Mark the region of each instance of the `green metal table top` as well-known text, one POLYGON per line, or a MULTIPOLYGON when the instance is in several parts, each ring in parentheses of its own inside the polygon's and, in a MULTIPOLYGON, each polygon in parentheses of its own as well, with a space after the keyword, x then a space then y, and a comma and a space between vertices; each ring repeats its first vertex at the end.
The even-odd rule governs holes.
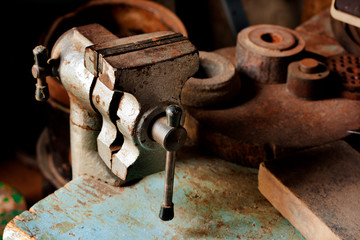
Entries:
POLYGON ((14 218, 7 226, 4 232, 4 239, 32 238, 37 239, 278 239, 304 239, 298 231, 284 218, 270 204, 260 193, 257 188, 257 169, 247 168, 209 156, 201 155, 186 147, 179 155, 175 177, 175 191, 174 195, 175 217, 172 221, 166 222, 161 221, 158 216, 163 193, 164 177, 164 172, 151 175, 130 186, 120 188, 111 186, 98 180, 86 175, 73 180, 63 187, 34 205, 31 209, 14 218))

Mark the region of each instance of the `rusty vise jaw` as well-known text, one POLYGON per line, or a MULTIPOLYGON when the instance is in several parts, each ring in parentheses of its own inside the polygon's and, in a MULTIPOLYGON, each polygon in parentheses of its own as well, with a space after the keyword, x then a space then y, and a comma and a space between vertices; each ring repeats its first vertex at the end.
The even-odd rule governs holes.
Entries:
POLYGON ((119 39, 100 25, 94 24, 73 29, 60 38, 54 48, 53 54, 62 56, 59 72, 60 78, 68 92, 73 105, 70 115, 82 115, 81 120, 91 124, 78 130, 79 119, 71 120, 76 130, 71 133, 71 142, 78 141, 71 146, 73 166, 75 160, 75 171, 73 177, 86 173, 115 184, 141 177, 163 170, 166 151, 151 138, 151 126, 159 118, 165 116, 165 108, 171 104, 180 105, 181 90, 185 82, 190 77, 198 70, 199 62, 198 51, 190 41, 181 34, 170 32, 159 32, 139 35, 119 39), (99 159, 110 172, 103 175, 104 171, 97 172, 91 165, 99 166, 99 159), (77 69, 62 68, 67 62, 71 62, 77 69), (88 142, 92 142, 95 136, 97 142, 90 148, 85 146, 88 142), (89 149, 97 152, 97 156, 87 153, 89 149), (84 134, 85 130, 96 131, 91 134, 84 134), (94 160, 84 159, 84 156, 92 158, 94 160), (105 37, 99 39, 100 34, 105 37))

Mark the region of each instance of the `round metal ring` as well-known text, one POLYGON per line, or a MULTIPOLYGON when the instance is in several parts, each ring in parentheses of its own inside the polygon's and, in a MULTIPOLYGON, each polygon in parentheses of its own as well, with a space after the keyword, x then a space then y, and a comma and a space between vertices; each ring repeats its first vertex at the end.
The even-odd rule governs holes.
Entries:
POLYGON ((239 91, 240 87, 240 80, 236 72, 234 65, 226 58, 216 53, 200 51, 199 53, 200 63, 199 71, 185 83, 181 93, 181 98, 182 104, 187 106, 208 108, 217 107, 225 104, 232 100, 239 91))
POLYGON ((264 28, 259 28, 255 29, 250 32, 249 33, 249 40, 255 44, 261 47, 268 49, 277 50, 282 51, 290 49, 296 44, 296 40, 293 34, 292 34, 288 31, 286 31, 282 29, 278 29, 274 30, 268 27, 262 27, 264 28))
POLYGON ((248 27, 239 32, 237 39, 236 52, 236 68, 238 72, 260 83, 282 83, 286 82, 287 72, 287 67, 292 61, 296 60, 305 47, 305 42, 299 33, 291 29, 274 25, 262 24, 248 27))

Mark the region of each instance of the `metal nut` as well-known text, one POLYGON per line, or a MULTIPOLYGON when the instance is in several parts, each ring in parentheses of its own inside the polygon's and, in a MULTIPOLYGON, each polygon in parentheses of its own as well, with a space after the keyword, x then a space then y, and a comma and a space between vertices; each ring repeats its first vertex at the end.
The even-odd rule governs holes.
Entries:
POLYGON ((286 86, 288 91, 293 95, 300 98, 311 100, 321 99, 325 98, 329 96, 332 90, 333 85, 331 79, 329 78, 330 72, 324 64, 314 59, 310 58, 305 58, 300 61, 292 62, 288 67, 287 83, 286 86))
POLYGON ((291 62, 302 52, 305 46, 305 42, 301 36, 295 31, 291 29, 279 26, 262 24, 248 27, 244 29, 238 34, 236 50, 236 69, 241 73, 261 83, 284 83, 286 80, 287 65, 291 62))

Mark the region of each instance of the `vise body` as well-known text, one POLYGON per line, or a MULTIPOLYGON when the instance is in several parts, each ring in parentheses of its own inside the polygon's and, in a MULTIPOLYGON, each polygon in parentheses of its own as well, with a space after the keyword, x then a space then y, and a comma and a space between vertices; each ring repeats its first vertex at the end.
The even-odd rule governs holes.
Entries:
POLYGON ((159 32, 139 35, 120 39, 99 24, 92 24, 74 28, 64 33, 54 45, 51 55, 51 62, 57 62, 56 68, 60 80, 67 91, 70 99, 70 127, 71 157, 73 178, 86 174, 96 177, 112 185, 120 185, 127 181, 139 178, 163 170, 166 151, 175 151, 186 140, 186 132, 180 127, 166 127, 165 110, 170 105, 180 105, 180 94, 185 81, 197 71, 199 63, 198 52, 188 39, 181 34, 170 32, 159 32), (158 144, 152 135, 153 129, 162 129, 162 137, 157 137, 158 144))

